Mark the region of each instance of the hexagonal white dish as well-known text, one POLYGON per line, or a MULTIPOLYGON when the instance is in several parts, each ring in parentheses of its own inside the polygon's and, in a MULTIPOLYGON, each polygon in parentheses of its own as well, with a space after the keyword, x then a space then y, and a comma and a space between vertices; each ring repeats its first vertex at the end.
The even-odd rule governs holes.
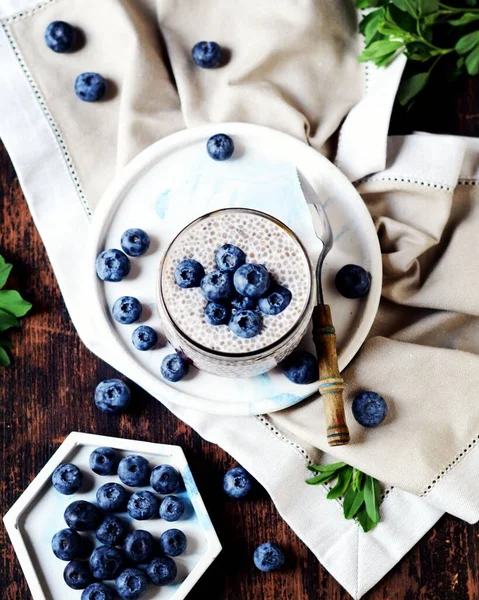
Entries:
POLYGON ((4 517, 4 522, 24 573, 34 600, 80 600, 82 592, 70 589, 63 581, 63 571, 67 563, 56 558, 51 549, 51 539, 56 532, 66 527, 63 517, 64 510, 73 500, 84 499, 94 503, 96 488, 110 481, 119 481, 118 476, 98 476, 89 469, 89 455, 96 447, 107 446, 114 448, 122 457, 132 453, 144 455, 153 467, 163 463, 171 464, 180 471, 186 489, 178 494, 185 500, 186 508, 184 517, 175 522, 167 522, 159 518, 146 521, 134 521, 124 514, 120 515, 131 521, 135 529, 147 529, 157 538, 163 531, 174 527, 183 530, 189 543, 185 554, 174 559, 178 568, 178 576, 171 586, 156 587, 152 583, 142 600, 181 600, 187 595, 221 550, 221 545, 195 483, 182 449, 178 446, 151 443, 73 432, 67 438, 4 517), (51 476, 57 465, 71 461, 80 468, 84 476, 82 491, 70 496, 61 495, 51 485, 51 476))

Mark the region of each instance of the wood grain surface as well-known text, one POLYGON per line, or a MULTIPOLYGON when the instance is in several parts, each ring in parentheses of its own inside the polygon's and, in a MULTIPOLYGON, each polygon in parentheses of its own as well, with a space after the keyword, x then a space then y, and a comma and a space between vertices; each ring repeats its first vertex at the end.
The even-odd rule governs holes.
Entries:
MULTIPOLYGON (((0 371, 0 515, 4 514, 29 484, 69 432, 73 430, 180 445, 184 448, 200 490, 224 547, 223 551, 189 596, 190 600, 344 600, 351 598, 328 573, 283 521, 265 491, 257 490, 253 497, 242 501, 229 500, 221 491, 222 474, 235 463, 226 453, 205 441, 139 388, 132 386, 136 407, 133 414, 113 418, 101 414, 93 407, 92 392, 99 381, 119 374, 86 350, 73 328, 40 238, 35 228, 13 168, 4 149, 0 146, 0 252, 15 265, 12 281, 35 306, 31 316, 23 321, 21 330, 11 335, 14 345, 12 367, 0 371), (275 540, 285 548, 287 555, 286 567, 278 573, 262 574, 252 566, 252 553, 257 544, 267 540, 275 540)), ((446 515, 366 597, 370 600, 477 600, 479 596, 479 529, 446 515)), ((396 111, 392 125, 393 134, 416 129, 474 135, 479 133, 479 87, 477 79, 430 91, 431 102, 422 101, 409 113, 396 111)), ((4 527, 0 523, 0 600, 29 600, 31 596, 4 527)))

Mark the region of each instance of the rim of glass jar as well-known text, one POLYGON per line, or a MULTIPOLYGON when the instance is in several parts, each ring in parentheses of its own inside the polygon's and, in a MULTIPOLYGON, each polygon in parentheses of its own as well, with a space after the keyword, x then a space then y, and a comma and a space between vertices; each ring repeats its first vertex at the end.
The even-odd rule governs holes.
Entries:
POLYGON ((292 336, 302 323, 303 319, 309 308, 314 290, 312 283, 314 274, 311 262, 308 254, 304 246, 295 233, 286 225, 278 219, 261 211, 255 209, 238 207, 214 210, 199 217, 185 226, 172 240, 164 254, 158 271, 157 288, 157 300, 161 305, 168 318, 171 325, 179 336, 194 348, 207 356, 215 356, 216 358, 233 359, 244 359, 258 357, 275 349, 284 343, 288 338, 292 336), (256 215, 269 220, 273 222, 286 232, 296 243, 301 250, 306 260, 308 266, 309 290, 309 294, 302 311, 295 323, 284 335, 273 343, 257 350, 241 353, 231 353, 210 349, 195 341, 186 334, 174 321, 167 307, 163 297, 162 280, 163 269, 165 264, 165 260, 172 246, 175 242, 186 230, 200 222, 212 216, 227 212, 244 212, 256 215))

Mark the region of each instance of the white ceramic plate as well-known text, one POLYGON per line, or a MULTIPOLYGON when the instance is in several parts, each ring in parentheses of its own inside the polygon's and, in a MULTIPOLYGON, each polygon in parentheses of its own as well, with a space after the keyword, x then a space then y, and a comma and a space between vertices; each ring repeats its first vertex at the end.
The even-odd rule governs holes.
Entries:
MULTIPOLYGON (((131 332, 140 324, 148 324, 161 333, 161 327, 156 307, 156 279, 160 258, 174 236, 189 222, 212 209, 231 205, 231 197, 215 190, 215 173, 222 174, 222 185, 248 178, 247 198, 255 197, 251 207, 273 214, 292 228, 304 244, 314 261, 320 247, 315 236, 308 216, 297 216, 305 214, 302 196, 294 218, 265 196, 265 206, 261 206, 261 190, 269 173, 255 173, 255 165, 270 164, 273 172, 281 171, 281 164, 294 165, 301 178, 306 178, 325 206, 335 237, 334 246, 324 265, 323 282, 325 301, 330 304, 337 333, 340 369, 344 369, 359 349, 371 327, 378 308, 382 279, 381 255, 375 228, 367 208, 351 183, 331 162, 301 141, 280 132, 259 126, 237 123, 223 123, 182 131, 157 142, 139 155, 122 171, 106 192, 94 216, 86 255, 85 278, 94 336, 93 349, 104 359, 113 363, 126 375, 158 398, 165 398, 182 406, 216 414, 240 415, 268 413, 288 407, 313 394, 317 388, 316 384, 301 386, 289 382, 278 368, 267 374, 242 380, 223 378, 192 369, 186 379, 174 384, 164 381, 159 373, 163 356, 174 351, 168 344, 151 351, 138 352, 131 343, 131 332), (105 283, 96 278, 95 257, 106 248, 120 248, 121 234, 130 227, 142 227, 150 236, 152 241, 149 253, 133 260, 130 275, 120 283, 105 283), (346 263, 360 264, 372 274, 371 291, 365 300, 348 300, 338 294, 334 285, 335 274, 346 263), (140 321, 128 326, 117 324, 109 313, 115 300, 122 295, 133 295, 141 301, 145 310, 140 321), (218 163, 207 158, 205 146, 207 138, 218 132, 228 133, 235 140, 235 155, 228 161, 218 163), (191 170, 204 168, 208 175, 206 181, 216 199, 207 206, 195 206, 195 187, 183 185, 191 170), (189 190, 187 199, 170 193, 179 189, 189 190), (165 207, 169 197, 175 199, 174 206, 165 207)), ((312 348, 310 340, 304 339, 304 348, 312 348)))
MULTIPOLYGON (((156 539, 166 530, 172 528, 181 529, 187 537, 187 548, 184 554, 174 559, 178 569, 177 579, 170 585, 158 587, 151 584, 143 600, 183 600, 221 550, 221 545, 194 481, 182 449, 177 446, 157 444, 75 432, 70 434, 41 471, 4 517, 5 524, 25 575, 34 600, 79 600, 82 592, 70 589, 63 581, 63 571, 68 562, 57 560, 51 549, 51 539, 56 532, 66 527, 63 515, 65 509, 71 502, 82 499, 95 503, 96 489, 105 483, 112 481, 121 483, 117 476, 98 476, 89 469, 89 456, 95 448, 107 446, 116 449, 119 455, 140 454, 148 460, 152 468, 164 463, 170 464, 178 469, 183 478, 185 489, 177 494, 185 500, 186 509, 182 519, 169 523, 159 518, 146 521, 133 521, 126 513, 119 515, 129 521, 133 529, 149 530, 156 539), (56 491, 51 483, 51 475, 57 466, 70 461, 78 466, 84 475, 84 485, 76 494, 69 496, 62 495, 56 491)), ((92 539, 95 535, 82 533, 92 539)), ((105 582, 110 586, 114 582, 105 582)), ((140 488, 130 488, 134 491, 140 488)))

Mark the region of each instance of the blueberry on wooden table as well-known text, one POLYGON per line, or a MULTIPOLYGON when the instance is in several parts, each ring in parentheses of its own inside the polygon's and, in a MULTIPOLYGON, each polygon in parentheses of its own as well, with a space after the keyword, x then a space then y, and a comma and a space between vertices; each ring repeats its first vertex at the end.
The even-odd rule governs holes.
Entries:
POLYGON ((129 495, 128 491, 121 485, 115 482, 109 482, 99 487, 96 493, 96 499, 99 507, 106 512, 119 512, 124 510, 128 504, 129 495))
POLYGON ((209 138, 206 145, 208 154, 213 160, 220 161, 228 160, 233 155, 235 147, 234 148, 234 143, 231 137, 225 134, 220 133, 214 135, 209 138))
POLYGON ((89 560, 89 564, 91 572, 94 578, 98 580, 111 580, 118 576, 124 565, 124 561, 122 553, 116 548, 114 546, 102 545, 93 550, 89 560))
POLYGON ((102 522, 96 531, 96 538, 105 545, 116 546, 123 542, 127 534, 127 523, 122 519, 113 515, 106 515, 102 522))
POLYGON ((64 516, 65 521, 69 527, 78 531, 95 531, 101 523, 103 516, 99 508, 91 503, 83 500, 79 500, 72 503, 65 509, 64 516))
POLYGON ((286 287, 279 285, 271 287, 265 295, 259 298, 258 302, 258 306, 261 312, 267 315, 277 315, 284 311, 290 304, 292 297, 291 292, 286 287))
POLYGON ((158 586, 169 585, 175 580, 177 573, 177 567, 175 561, 171 558, 167 556, 154 558, 148 566, 146 570, 148 576, 153 583, 158 586))
POLYGON ((226 271, 233 272, 246 262, 246 256, 243 250, 231 244, 225 244, 216 251, 215 258, 216 265, 220 271, 226 271))
POLYGON ((181 530, 177 529, 171 529, 164 531, 160 538, 160 546, 162 550, 165 555, 175 557, 180 555, 184 553, 187 547, 187 539, 185 535, 181 530))
POLYGON ((65 561, 70 561, 80 557, 82 553, 82 539, 79 533, 75 530, 67 528, 58 532, 53 536, 51 544, 53 552, 58 559, 65 561))
POLYGON ((262 265, 253 263, 247 263, 238 268, 234 274, 233 280, 235 289, 240 294, 252 298, 258 298, 266 293, 270 285, 270 275, 266 268, 262 265))
POLYGON ((250 493, 253 483, 253 479, 249 473, 242 467, 238 466, 227 471, 223 479, 223 489, 226 494, 232 498, 241 498, 250 493))
POLYGON ((68 23, 63 21, 54 21, 47 26, 45 33, 45 42, 48 47, 55 52, 60 53, 70 52, 74 48, 77 37, 77 32, 75 27, 68 23))
POLYGON ((180 355, 176 354, 170 354, 166 356, 162 361, 160 370, 163 377, 168 381, 173 382, 177 382, 187 375, 189 370, 189 366, 187 362, 180 355))
POLYGON ((150 246, 150 239, 148 235, 144 230, 136 228, 131 228, 124 232, 121 237, 121 247, 126 254, 132 257, 138 257, 144 255, 148 250, 150 246))
POLYGON ((96 260, 96 271, 99 278, 104 281, 111 282, 118 282, 124 279, 129 274, 131 266, 129 259, 123 252, 117 249, 107 249, 99 254, 96 260))
POLYGON ((60 465, 56 468, 52 475, 52 483, 56 490, 62 494, 67 495, 72 495, 80 489, 83 481, 83 476, 79 468, 73 464, 69 463, 60 465))
POLYGON ((157 516, 159 508, 159 502, 156 496, 152 493, 148 491, 141 491, 139 492, 135 492, 129 499, 127 508, 129 516, 136 520, 147 520, 157 516))
POLYGON ((257 313, 250 310, 237 310, 232 316, 228 325, 230 330, 237 336, 246 339, 254 337, 260 333, 262 326, 262 322, 261 318, 257 313))
POLYGON ((121 324, 131 324, 137 321, 141 317, 142 311, 142 306, 137 298, 130 296, 122 296, 115 301, 112 310, 112 315, 117 322, 121 324))
POLYGON ((115 600, 115 593, 112 588, 102 583, 93 583, 86 588, 82 593, 81 600, 115 600))
POLYGON ((284 553, 278 545, 270 542, 263 543, 254 551, 254 565, 260 570, 264 572, 270 572, 279 569, 284 563, 284 553))
POLYGON ((183 500, 178 497, 170 495, 165 497, 162 501, 160 505, 159 512, 159 516, 166 521, 173 522, 179 520, 183 514, 185 509, 185 505, 183 500))
POLYGON ((147 592, 148 586, 148 578, 140 569, 128 568, 120 574, 115 583, 116 590, 119 596, 124 600, 135 600, 143 596, 147 592))
POLYGON ((206 300, 213 302, 221 302, 232 298, 235 294, 232 275, 227 272, 223 272, 215 269, 204 276, 201 281, 201 291, 206 300))
POLYGON ((283 361, 282 366, 285 375, 292 383, 303 385, 312 383, 318 380, 318 361, 313 355, 305 351, 297 351, 293 353, 283 361))
POLYGON ((155 467, 151 473, 150 482, 151 487, 159 494, 168 494, 175 493, 180 487, 182 482, 180 473, 173 466, 166 464, 162 464, 162 465, 155 467))
POLYGON ((105 96, 107 86, 106 81, 100 73, 90 72, 86 72, 81 74, 76 78, 74 88, 78 98, 86 102, 95 102, 100 100, 105 96))
POLYGON ((94 398, 95 404, 100 411, 112 414, 119 414, 124 412, 129 408, 131 400, 131 395, 128 386, 122 381, 118 379, 109 379, 101 382, 96 386, 94 398))
POLYGON ((353 415, 357 422, 365 427, 373 427, 377 426, 383 422, 387 414, 387 404, 383 397, 376 393, 371 391, 365 391, 355 397, 352 404, 352 409, 353 415))
POLYGON ((341 268, 338 272, 335 279, 335 284, 338 291, 341 295, 349 299, 355 299, 363 297, 367 295, 370 289, 371 281, 371 275, 362 267, 357 265, 349 264, 341 268))
POLYGON ((103 476, 116 474, 118 465, 120 458, 112 448, 108 447, 101 447, 96 449, 90 454, 89 461, 90 469, 97 474, 103 476))
POLYGON ((221 304, 213 302, 209 302, 204 309, 204 313, 205 321, 212 326, 216 326, 223 325, 228 323, 231 315, 231 310, 228 306, 221 304))
POLYGON ((77 590, 81 590, 86 588, 91 583, 93 578, 88 565, 85 561, 74 560, 65 567, 63 575, 65 583, 71 588, 77 590))
POLYGON ((158 337, 156 331, 149 326, 141 325, 134 330, 132 336, 132 342, 136 349, 140 351, 147 351, 152 349, 156 345, 158 341, 158 337))
POLYGON ((133 562, 138 563, 143 563, 149 560, 153 554, 154 546, 154 538, 148 531, 140 530, 136 530, 127 535, 124 544, 124 552, 127 558, 133 562))
POLYGON ((151 468, 147 460, 143 457, 139 455, 128 455, 121 460, 118 467, 118 475, 121 481, 126 485, 133 487, 142 487, 148 485, 151 473, 151 468))
POLYGON ((222 50, 220 45, 213 41, 200 41, 193 46, 191 53, 193 59, 197 66, 208 69, 215 68, 220 65, 222 58, 222 50))
POLYGON ((182 288, 186 288, 199 287, 202 279, 204 277, 205 273, 203 266, 197 261, 193 259, 185 259, 179 263, 175 269, 174 275, 177 285, 182 288))

